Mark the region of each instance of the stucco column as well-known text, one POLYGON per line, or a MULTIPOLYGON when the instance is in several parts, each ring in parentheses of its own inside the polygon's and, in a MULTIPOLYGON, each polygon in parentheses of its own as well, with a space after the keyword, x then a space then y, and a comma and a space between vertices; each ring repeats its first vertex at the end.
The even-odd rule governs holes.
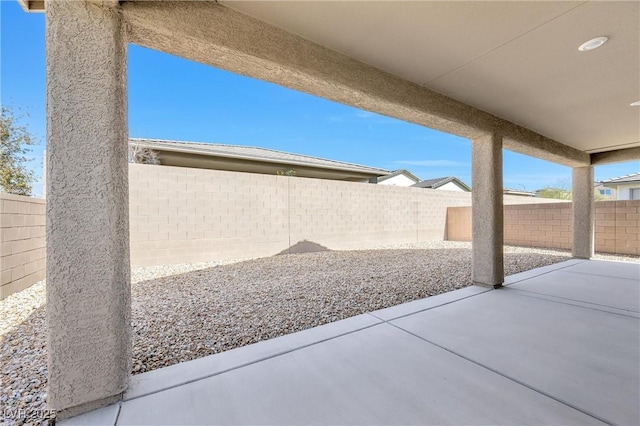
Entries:
POLYGON ((67 417, 117 400, 127 386, 131 362, 127 139, 126 48, 119 9, 76 0, 48 0, 46 10, 47 127, 47 308, 48 324, 49 408, 60 410, 59 417, 67 417))
POLYGON ((502 136, 495 133, 472 139, 472 250, 473 254, 472 275, 472 282, 477 285, 496 288, 501 286, 504 280, 503 253, 503 193, 502 176, 503 172, 502 161, 502 136))
POLYGON ((572 197, 573 219, 573 258, 590 259, 594 254, 594 173, 593 166, 572 168, 572 197))

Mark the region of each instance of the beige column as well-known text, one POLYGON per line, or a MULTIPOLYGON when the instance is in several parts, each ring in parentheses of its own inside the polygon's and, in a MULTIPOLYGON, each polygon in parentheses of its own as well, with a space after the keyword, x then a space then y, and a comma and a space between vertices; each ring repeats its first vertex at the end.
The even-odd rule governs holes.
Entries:
POLYGON ((572 197, 573 219, 573 258, 590 259, 594 253, 594 173, 593 166, 572 168, 572 197))
POLYGON ((472 251, 473 255, 472 274, 472 280, 474 284, 482 286, 496 288, 501 286, 504 280, 503 253, 503 229, 502 136, 495 133, 472 139, 472 251))
POLYGON ((49 408, 59 410, 60 419, 116 401, 127 387, 131 360, 127 140, 126 47, 119 7, 111 8, 78 0, 48 0, 46 10, 47 128, 47 306, 48 325, 49 408))

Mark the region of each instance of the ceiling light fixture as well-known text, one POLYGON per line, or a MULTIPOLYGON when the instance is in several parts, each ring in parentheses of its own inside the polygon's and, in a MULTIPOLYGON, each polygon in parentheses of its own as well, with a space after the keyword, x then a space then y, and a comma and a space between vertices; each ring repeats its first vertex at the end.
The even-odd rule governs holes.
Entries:
POLYGON ((640 106, 640 100, 637 101, 632 103, 631 102, 630 106, 640 106))
POLYGON ((600 36, 602 37, 597 37, 587 41, 578 47, 578 50, 583 51, 590 51, 596 49, 604 44, 608 41, 608 37, 604 36, 600 36))

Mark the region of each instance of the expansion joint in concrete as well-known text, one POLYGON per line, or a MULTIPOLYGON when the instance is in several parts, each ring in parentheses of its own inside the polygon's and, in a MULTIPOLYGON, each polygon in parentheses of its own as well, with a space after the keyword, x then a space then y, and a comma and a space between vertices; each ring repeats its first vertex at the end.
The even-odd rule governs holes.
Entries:
POLYGON ((494 289, 498 289, 503 287, 503 283, 495 284, 487 284, 480 282, 473 282, 473 285, 478 286, 484 288, 494 289))

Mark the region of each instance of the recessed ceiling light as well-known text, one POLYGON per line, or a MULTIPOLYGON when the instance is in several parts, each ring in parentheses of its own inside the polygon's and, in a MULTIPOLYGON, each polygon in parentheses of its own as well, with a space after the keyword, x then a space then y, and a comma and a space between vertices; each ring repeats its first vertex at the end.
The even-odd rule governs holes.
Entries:
POLYGON ((635 102, 634 102, 629 105, 631 106, 640 106, 640 100, 635 102))
POLYGON ((602 37, 597 37, 590 40, 580 45, 578 49, 581 51, 590 51, 596 49, 601 46, 608 41, 608 37, 604 36, 600 36, 602 37))

